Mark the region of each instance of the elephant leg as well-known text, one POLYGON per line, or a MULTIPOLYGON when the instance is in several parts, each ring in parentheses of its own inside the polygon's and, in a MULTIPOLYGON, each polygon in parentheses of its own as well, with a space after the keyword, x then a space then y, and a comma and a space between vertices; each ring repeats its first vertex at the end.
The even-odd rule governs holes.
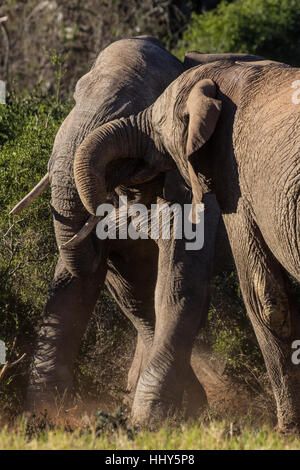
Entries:
POLYGON ((195 404, 202 408, 207 402, 205 391, 195 375, 190 363, 191 353, 194 341, 199 329, 205 322, 207 316, 209 303, 209 287, 212 271, 216 232, 220 218, 220 213, 217 208, 215 198, 205 197, 205 220, 204 247, 200 250, 194 251, 186 249, 186 240, 159 240, 159 259, 157 283, 155 297, 155 305, 156 321, 154 338, 148 363, 139 380, 132 411, 134 421, 144 424, 156 424, 181 406, 183 393, 185 388, 189 394, 191 409, 194 409, 195 404))
POLYGON ((67 401, 73 384, 73 367, 79 349, 80 343, 86 329, 88 321, 104 283, 106 271, 106 262, 92 275, 81 278, 74 278, 64 267, 63 262, 59 259, 50 291, 50 295, 46 305, 44 319, 38 337, 31 369, 25 407, 26 411, 37 411, 46 409, 52 414, 57 415, 57 398, 67 401))
POLYGON ((186 418, 194 418, 198 416, 208 405, 207 395, 203 386, 199 381, 190 363, 188 365, 185 389, 187 401, 186 418))
MULTIPOLYGON (((157 248, 153 245, 142 251, 141 249, 145 242, 135 241, 135 245, 131 254, 129 256, 130 250, 126 249, 126 256, 121 254, 110 254, 109 269, 106 281, 106 285, 122 310, 132 322, 136 328, 138 333, 135 354, 128 374, 127 389, 129 396, 129 402, 132 402, 136 389, 139 378, 147 363, 152 346, 154 334, 155 317, 154 308, 154 299, 157 276, 157 269, 158 257, 157 248), (134 258, 139 259, 141 263, 130 264, 130 260, 134 258), (138 242, 141 246, 135 246, 138 242)), ((186 390, 189 404, 188 409, 188 415, 194 415, 196 407, 207 399, 202 386, 198 381, 190 364, 187 375, 186 390)), ((149 239, 148 245, 153 243, 149 239)))
POLYGON ((110 254, 108 263, 109 267, 106 280, 106 285, 120 307, 136 328, 138 335, 136 348, 132 364, 129 371, 127 385, 127 389, 130 402, 134 395, 139 377, 147 362, 153 339, 154 333, 155 318, 154 307, 154 296, 157 273, 157 246, 150 240, 138 240, 134 241, 128 241, 125 248, 121 246, 119 250, 110 254))
MULTIPOLYGON (((207 312, 208 284, 205 279, 200 287, 198 283, 195 292, 202 290, 196 305, 192 303, 191 293, 184 290, 181 285, 181 280, 175 279, 170 284, 164 283, 165 289, 156 298, 156 325, 153 343, 148 363, 139 380, 132 410, 133 420, 138 423, 151 425, 161 421, 181 407, 184 390, 186 389, 193 404, 202 405, 206 402, 206 395, 190 364, 190 360, 193 343, 201 324, 201 313, 207 312)), ((157 281, 161 283, 160 273, 157 281)))
MULTIPOLYGON (((141 336, 138 334, 136 347, 134 357, 128 374, 127 389, 128 393, 133 396, 135 392, 139 378, 146 365, 148 359, 149 351, 145 345, 141 336)), ((154 331, 153 334, 154 336, 154 331)))
POLYGON ((283 431, 300 430, 300 372, 299 365, 292 364, 292 345, 293 341, 300 338, 300 319, 289 292, 289 281, 286 274, 267 246, 257 226, 249 214, 244 209, 240 209, 240 213, 235 215, 228 224, 228 231, 240 281, 241 288, 246 307, 262 351, 276 401, 279 428, 283 431))

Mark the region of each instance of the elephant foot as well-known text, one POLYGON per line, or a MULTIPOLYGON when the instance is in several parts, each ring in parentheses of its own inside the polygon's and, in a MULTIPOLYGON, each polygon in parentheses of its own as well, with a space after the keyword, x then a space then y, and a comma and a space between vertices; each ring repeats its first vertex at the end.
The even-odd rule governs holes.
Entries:
POLYGON ((139 336, 138 339, 134 357, 128 374, 127 384, 126 395, 123 401, 126 406, 132 406, 139 379, 146 366, 148 360, 149 354, 143 342, 139 336))
POLYGON ((158 400, 151 399, 147 403, 144 399, 142 404, 135 400, 132 409, 131 418, 131 422, 136 426, 153 431, 157 430, 161 427, 164 422, 169 421, 174 421, 178 412, 179 414, 179 408, 176 408, 168 403, 158 400))
POLYGON ((277 414, 278 418, 278 422, 277 429, 281 434, 286 435, 300 436, 300 420, 299 411, 291 408, 291 402, 287 402, 286 406, 283 406, 277 414))
POLYGON ((200 416, 208 406, 207 396, 201 384, 193 380, 192 383, 189 383, 185 390, 186 396, 184 406, 183 404, 182 395, 183 389, 178 392, 179 396, 164 396, 165 394, 157 392, 153 398, 153 394, 143 393, 138 389, 133 401, 131 417, 133 424, 143 426, 151 429, 155 429, 161 425, 165 420, 173 420, 178 417, 186 419, 194 419, 200 416))
POLYGON ((192 366, 189 366, 188 374, 187 379, 185 390, 186 400, 186 409, 185 416, 187 419, 192 418, 197 418, 208 406, 208 402, 206 393, 202 385, 199 381, 193 370, 192 366))
POLYGON ((202 405, 207 403, 206 395, 201 385, 198 381, 191 367, 187 366, 184 373, 179 371, 174 367, 162 373, 150 362, 142 374, 139 381, 133 403, 132 410, 132 423, 152 429, 161 425, 163 421, 174 418, 179 415, 183 415, 182 399, 185 388, 187 387, 189 402, 189 416, 195 416, 196 410, 200 407, 195 405, 199 401, 202 405))
POLYGON ((44 426, 63 425, 69 424, 72 420, 73 415, 77 408, 74 404, 74 400, 68 392, 60 393, 56 390, 51 391, 43 389, 29 389, 27 395, 24 408, 24 413, 25 419, 29 427, 39 428, 44 426))
POLYGON ((140 382, 139 383, 134 399, 131 412, 131 420, 133 424, 138 426, 152 430, 158 429, 165 421, 174 420, 179 414, 181 410, 182 394, 180 398, 176 396, 172 393, 172 396, 160 388, 155 388, 157 390, 149 389, 140 382))
POLYGON ((287 436, 300 437, 300 426, 294 423, 291 423, 287 425, 282 425, 278 424, 278 426, 274 429, 284 436, 287 436))
POLYGON ((273 387, 277 407, 278 431, 283 434, 287 434, 300 435, 300 371, 298 370, 298 366, 291 364, 287 367, 285 365, 285 374, 280 374, 278 382, 278 386, 273 387))

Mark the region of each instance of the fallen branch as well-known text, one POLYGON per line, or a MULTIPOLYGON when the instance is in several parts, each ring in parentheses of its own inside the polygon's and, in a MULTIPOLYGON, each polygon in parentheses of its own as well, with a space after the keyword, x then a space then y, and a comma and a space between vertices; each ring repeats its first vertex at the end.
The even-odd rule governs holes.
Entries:
POLYGON ((11 363, 6 362, 0 372, 0 382, 3 379, 4 375, 7 370, 8 369, 16 365, 22 361, 25 358, 26 354, 25 352, 22 356, 15 361, 11 363))

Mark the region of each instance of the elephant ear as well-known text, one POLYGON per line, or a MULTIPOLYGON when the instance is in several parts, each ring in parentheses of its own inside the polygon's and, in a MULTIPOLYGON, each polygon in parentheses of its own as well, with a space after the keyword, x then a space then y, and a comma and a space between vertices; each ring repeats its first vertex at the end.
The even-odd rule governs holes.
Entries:
POLYGON ((202 200, 202 189, 199 183, 197 173, 192 162, 192 157, 212 136, 216 126, 222 107, 222 101, 215 99, 216 91, 216 84, 211 80, 205 79, 196 83, 189 95, 186 104, 186 111, 189 118, 188 130, 186 148, 186 156, 188 163, 188 169, 193 195, 193 201, 192 220, 195 224, 197 220, 195 204, 200 204, 202 200))

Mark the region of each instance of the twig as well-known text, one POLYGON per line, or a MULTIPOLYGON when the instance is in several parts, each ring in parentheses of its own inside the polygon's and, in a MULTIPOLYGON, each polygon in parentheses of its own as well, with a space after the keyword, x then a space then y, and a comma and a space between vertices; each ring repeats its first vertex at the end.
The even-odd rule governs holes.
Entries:
POLYGON ((0 372, 0 382, 4 376, 5 373, 7 369, 12 367, 16 365, 22 361, 25 358, 26 354, 25 352, 22 356, 15 361, 11 363, 6 362, 1 371, 0 372))
POLYGON ((7 236, 17 223, 19 223, 25 220, 23 217, 22 219, 20 219, 11 224, 7 231, 4 233, 3 238, 5 238, 7 236))

